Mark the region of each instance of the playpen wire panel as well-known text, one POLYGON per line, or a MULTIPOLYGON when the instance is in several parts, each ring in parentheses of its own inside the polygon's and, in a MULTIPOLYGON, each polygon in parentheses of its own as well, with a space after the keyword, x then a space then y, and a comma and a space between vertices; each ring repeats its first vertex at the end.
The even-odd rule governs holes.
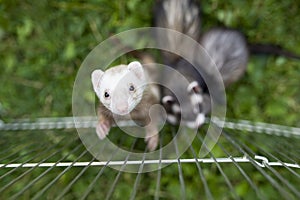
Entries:
MULTIPOLYGON (((252 123, 247 121, 227 122, 218 142, 210 153, 204 158, 199 158, 197 155, 204 138, 204 133, 199 132, 188 150, 177 159, 165 159, 147 160, 146 156, 141 160, 132 160, 129 153, 125 160, 114 160, 112 155, 111 160, 98 161, 92 156, 79 139, 72 118, 59 118, 55 119, 40 119, 36 121, 21 121, 0 125, 1 148, 0 155, 0 199, 43 199, 47 198, 54 199, 143 199, 147 198, 162 199, 217 199, 221 198, 234 199, 254 198, 263 199, 300 199, 300 132, 298 128, 259 123, 252 123), (160 166, 166 164, 170 165, 148 173, 128 173, 112 169, 111 166, 118 165, 121 169, 131 165, 137 165, 140 172, 151 163, 160 166)), ((126 147, 132 149, 139 148, 144 145, 142 140, 134 139, 126 147)), ((88 118, 82 118, 82 128, 88 128, 93 127, 95 122, 88 118)), ((161 134, 160 147, 170 135, 161 134)), ((175 134, 175 130, 171 128, 171 136, 175 134)), ((173 150, 176 151, 176 144, 173 150)))

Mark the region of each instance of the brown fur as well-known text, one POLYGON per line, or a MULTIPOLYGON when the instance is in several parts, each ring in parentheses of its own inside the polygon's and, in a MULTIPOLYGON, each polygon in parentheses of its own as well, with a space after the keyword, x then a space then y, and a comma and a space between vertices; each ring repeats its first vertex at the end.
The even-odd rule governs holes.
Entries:
MULTIPOLYGON (((146 86, 143 92, 141 101, 136 106, 129 114, 125 115, 118 115, 114 114, 100 102, 98 108, 98 123, 96 127, 96 131, 100 131, 102 134, 104 129, 108 131, 104 131, 105 135, 101 134, 100 139, 105 137, 108 133, 109 129, 116 124, 115 120, 129 120, 131 119, 141 125, 145 126, 146 134, 145 140, 147 143, 147 148, 151 151, 155 150, 157 146, 159 138, 158 135, 158 125, 160 117, 156 111, 154 114, 156 116, 150 116, 150 107, 156 104, 159 104, 160 98, 154 91, 159 91, 158 86, 152 85, 154 84, 150 84, 146 86)), ((154 81, 152 76, 153 74, 149 71, 153 71, 153 66, 149 65, 144 68, 146 77, 149 78, 150 74, 152 78, 150 80, 154 81)), ((120 66, 117 66, 116 69, 109 69, 116 73, 120 73, 120 66)), ((147 59, 147 63, 150 63, 149 59, 147 59)))

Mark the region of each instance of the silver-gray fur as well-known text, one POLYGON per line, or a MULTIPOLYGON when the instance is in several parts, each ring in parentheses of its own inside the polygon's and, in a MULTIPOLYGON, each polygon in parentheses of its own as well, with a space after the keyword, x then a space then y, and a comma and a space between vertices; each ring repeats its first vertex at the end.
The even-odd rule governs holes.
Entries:
MULTIPOLYGON (((218 28, 211 29, 200 38, 200 14, 199 7, 193 0, 160 0, 156 6, 155 11, 155 26, 167 28, 175 30, 185 34, 200 42, 203 46, 219 70, 226 86, 238 80, 244 73, 247 65, 248 57, 248 51, 246 41, 243 35, 237 31, 232 29, 218 28)), ((178 72, 165 72, 164 77, 168 77, 165 81, 162 91, 163 102, 168 114, 169 122, 173 124, 177 121, 177 123, 182 122, 192 128, 199 126, 203 123, 204 115, 209 113, 211 109, 211 100, 209 95, 209 91, 203 78, 199 73, 199 69, 204 69, 204 71, 210 71, 211 65, 195 66, 177 55, 164 52, 164 62, 178 72), (178 113, 178 106, 180 109, 180 113, 178 113)), ((181 51, 195 53, 192 49, 183 49, 182 41, 180 37, 174 37, 174 35, 161 35, 157 39, 159 43, 171 50, 181 48, 181 51)))
POLYGON ((213 28, 205 33, 201 38, 200 42, 207 51, 212 60, 214 61, 222 76, 225 86, 226 86, 238 80, 244 73, 246 69, 248 60, 248 50, 246 40, 244 36, 239 31, 227 28, 213 28))
MULTIPOLYGON (((155 9, 155 15, 154 26, 159 27, 170 29, 183 33, 194 39, 198 41, 200 34, 200 27, 201 23, 200 18, 200 12, 199 8, 193 0, 158 0, 155 9)), ((174 38, 174 36, 166 35, 160 35, 157 39, 160 44, 164 44, 161 46, 167 46, 168 49, 172 49, 176 50, 176 49, 180 48, 182 42, 180 36, 178 38, 174 38)), ((178 57, 177 55, 164 52, 164 57, 167 57, 168 64, 174 62, 178 57)))

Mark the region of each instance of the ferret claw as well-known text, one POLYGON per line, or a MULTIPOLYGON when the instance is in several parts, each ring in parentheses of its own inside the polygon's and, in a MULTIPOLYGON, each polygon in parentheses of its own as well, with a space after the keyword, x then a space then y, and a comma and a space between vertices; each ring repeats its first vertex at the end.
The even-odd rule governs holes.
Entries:
POLYGON ((104 122, 98 122, 96 126, 96 132, 100 140, 102 140, 108 135, 109 131, 110 128, 108 124, 104 122))

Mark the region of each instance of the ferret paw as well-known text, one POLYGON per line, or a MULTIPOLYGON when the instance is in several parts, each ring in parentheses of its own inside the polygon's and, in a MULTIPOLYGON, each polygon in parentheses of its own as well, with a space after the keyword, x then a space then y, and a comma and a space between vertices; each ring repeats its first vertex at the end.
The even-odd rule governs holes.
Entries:
POLYGON ((150 137, 146 137, 145 140, 147 143, 147 148, 149 151, 153 151, 157 148, 159 139, 159 135, 157 134, 155 135, 150 137))
POLYGON ((110 127, 109 123, 105 122, 98 122, 96 126, 96 132, 100 140, 102 140, 108 135, 110 128, 110 127))

